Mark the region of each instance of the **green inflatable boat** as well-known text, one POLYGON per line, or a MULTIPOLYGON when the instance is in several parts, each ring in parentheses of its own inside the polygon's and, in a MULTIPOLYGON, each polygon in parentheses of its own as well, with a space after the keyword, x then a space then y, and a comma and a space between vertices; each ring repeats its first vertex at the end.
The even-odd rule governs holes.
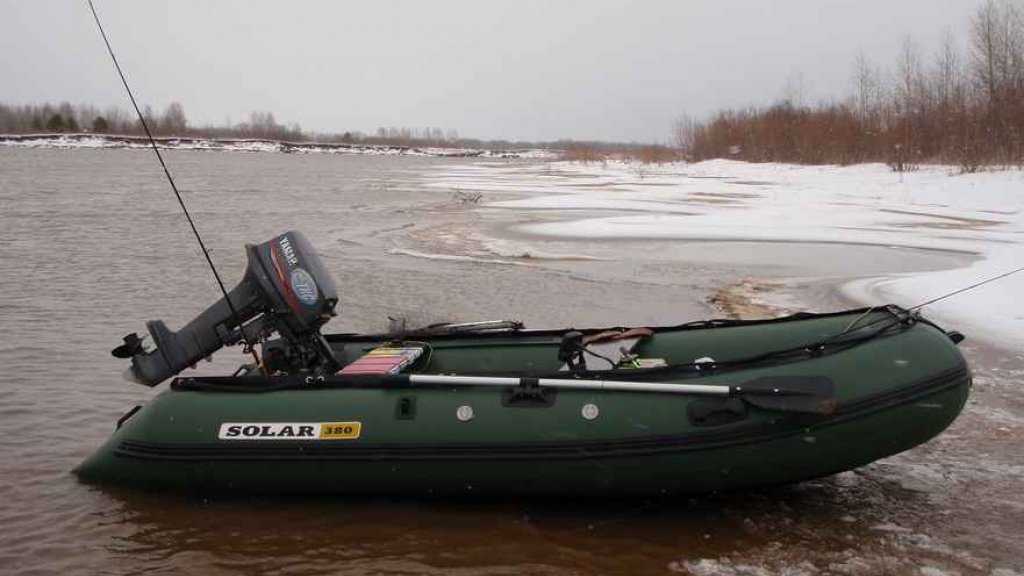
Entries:
POLYGON ((240 285, 176 333, 157 320, 147 324, 152 343, 132 333, 113 353, 131 361, 130 379, 153 386, 173 377, 168 389, 121 418, 111 439, 75 470, 83 481, 182 491, 321 492, 429 495, 629 495, 704 492, 797 482, 849 470, 919 445, 943 431, 963 408, 972 382, 968 366, 956 345, 963 337, 896 305, 758 321, 709 320, 668 327, 619 327, 590 330, 527 330, 514 320, 442 325, 382 335, 322 334, 321 327, 334 314, 336 287, 309 242, 298 232, 288 232, 265 243, 247 247, 249 266, 240 285), (262 355, 229 377, 177 376, 182 370, 225 345, 242 343, 262 355))

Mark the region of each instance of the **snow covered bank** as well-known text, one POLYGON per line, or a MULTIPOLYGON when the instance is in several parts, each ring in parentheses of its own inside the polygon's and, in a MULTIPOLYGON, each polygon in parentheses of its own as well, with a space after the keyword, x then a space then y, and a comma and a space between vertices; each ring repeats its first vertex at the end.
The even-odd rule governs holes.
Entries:
MULTIPOLYGON (((555 151, 535 149, 500 150, 433 147, 417 147, 332 143, 292 142, 252 139, 161 138, 156 138, 159 148, 182 150, 212 150, 242 152, 267 152, 309 154, 407 155, 411 156, 550 159, 559 155, 555 151)), ((65 149, 70 148, 149 148, 150 144, 147 138, 132 136, 85 134, 38 134, 34 135, 0 135, 0 147, 65 149)))
MULTIPOLYGON (((626 163, 580 164, 561 162, 530 170, 525 167, 462 170, 452 167, 447 180, 463 189, 525 194, 521 197, 486 204, 484 208, 536 212, 538 222, 518 225, 517 232, 544 238, 723 240, 852 243, 968 252, 982 256, 974 264, 957 270, 906 274, 856 281, 845 288, 848 295, 867 303, 896 302, 907 307, 1024 265, 1024 172, 1013 170, 958 175, 949 167, 924 167, 913 173, 897 174, 881 163, 846 167, 758 164, 718 160, 692 164, 677 164, 652 167, 626 163)), ((928 307, 929 314, 967 332, 1003 344, 1024 345, 1024 272, 928 307)), ((864 276, 852 266, 845 277, 864 276)))

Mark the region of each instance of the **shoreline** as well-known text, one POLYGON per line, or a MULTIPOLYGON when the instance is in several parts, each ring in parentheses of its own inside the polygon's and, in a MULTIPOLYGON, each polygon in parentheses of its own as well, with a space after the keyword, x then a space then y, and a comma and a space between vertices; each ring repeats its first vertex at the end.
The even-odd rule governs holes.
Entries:
POLYGON ((760 297, 766 294, 774 293, 783 288, 781 284, 762 279, 748 278, 740 281, 720 286, 714 289, 705 299, 707 303, 722 313, 729 320, 767 319, 785 316, 800 311, 786 306, 773 305, 760 297))
MULTIPOLYGON (((818 166, 749 163, 717 159, 699 163, 662 165, 638 174, 629 164, 585 165, 563 161, 531 169, 520 167, 484 174, 448 167, 441 184, 490 195, 516 188, 521 194, 516 199, 487 199, 479 209, 507 222, 507 234, 544 246, 569 245, 631 245, 637 249, 649 243, 705 263, 708 258, 689 249, 688 244, 731 242, 757 243, 751 252, 777 254, 798 243, 808 247, 801 252, 825 254, 816 261, 804 262, 804 274, 794 273, 787 261, 775 259, 771 263, 791 268, 776 276, 827 276, 844 280, 833 289, 845 299, 871 306, 891 302, 914 306, 1024 265, 1024 253, 1019 248, 1024 239, 1024 172, 1016 169, 959 175, 944 167, 926 167, 899 175, 884 165, 818 166), (890 259, 888 270, 867 257, 849 261, 840 251, 852 247, 915 250, 954 257, 943 265, 918 268, 890 259)), ((951 325, 967 326, 998 347, 1011 349, 1024 342, 1024 311, 1012 295, 1024 289, 1023 273, 928 306, 928 315, 951 325)), ((726 308, 743 304, 726 294, 716 296, 726 308)), ((726 264, 756 264, 756 260, 732 258, 726 264)))
MULTIPOLYGON (((782 317, 805 311, 810 312, 880 305, 879 302, 866 301, 855 296, 851 287, 882 280, 878 277, 851 278, 830 280, 823 277, 819 279, 747 277, 739 281, 712 286, 704 301, 729 319, 768 319, 782 317)), ((1024 375, 1024 354, 1013 343, 986 335, 977 325, 934 313, 926 307, 921 312, 924 317, 937 323, 942 329, 959 331, 966 336, 966 344, 961 348, 975 368, 976 374, 982 381, 993 378, 1019 378, 1024 375)))
MULTIPOLYGON (((854 471, 857 478, 868 478, 880 485, 886 482, 910 492, 928 492, 942 510, 938 516, 930 517, 924 513, 904 514, 902 508, 893 507, 887 526, 923 535, 927 539, 944 540, 951 549, 985 547, 992 556, 1013 567, 1020 554, 1020 541, 1013 531, 1019 524, 1021 509, 1016 489, 1024 473, 1017 440, 1024 429, 1022 383, 1024 376, 1024 355, 1009 342, 1001 342, 965 330, 966 340, 958 346, 972 368, 973 382, 970 398, 955 422, 944 433, 909 451, 883 459, 854 471), (999 510, 1008 504, 1013 505, 1004 512, 1006 518, 976 525, 971 514, 957 516, 953 511, 999 510)), ((842 302, 857 302, 850 294, 848 285, 869 282, 871 278, 835 281, 823 280, 804 286, 766 278, 748 278, 739 282, 716 287, 708 297, 708 302, 731 318, 737 313, 774 317, 842 302)), ((964 327, 943 319, 938 323, 942 328, 960 331, 964 327)), ((925 309, 924 316, 934 321, 935 315, 925 309)))
MULTIPOLYGON (((436 147, 330 142, 300 142, 253 138, 221 138, 186 136, 160 136, 153 138, 160 149, 241 152, 258 152, 296 154, 340 154, 344 155, 417 156, 448 158, 517 159, 555 159, 561 157, 562 151, 545 149, 512 149, 436 147)), ((150 149, 151 145, 148 137, 131 135, 80 133, 42 133, 38 134, 0 134, 0 147, 35 149, 150 149)))

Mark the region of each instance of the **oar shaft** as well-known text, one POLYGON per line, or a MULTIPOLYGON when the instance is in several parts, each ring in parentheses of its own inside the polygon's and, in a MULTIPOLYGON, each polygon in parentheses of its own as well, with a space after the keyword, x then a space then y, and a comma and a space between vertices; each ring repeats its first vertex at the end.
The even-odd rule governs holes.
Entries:
POLYGON ((628 391, 658 392, 709 395, 730 395, 730 386, 662 383, 644 382, 609 381, 566 380, 550 379, 541 379, 539 384, 546 386, 569 388, 628 391))
POLYGON ((511 386, 533 383, 547 387, 573 389, 629 391, 646 392, 654 392, 725 396, 731 393, 730 386, 641 382, 604 380, 556 379, 549 378, 529 379, 509 377, 459 376, 433 375, 414 375, 407 375, 409 383, 415 384, 438 385, 511 386))

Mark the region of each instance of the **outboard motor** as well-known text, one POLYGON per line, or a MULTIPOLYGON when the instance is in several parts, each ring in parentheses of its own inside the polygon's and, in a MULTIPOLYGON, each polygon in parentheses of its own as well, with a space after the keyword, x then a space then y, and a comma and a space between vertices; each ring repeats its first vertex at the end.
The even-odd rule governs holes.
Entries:
POLYGON ((335 285, 320 258, 304 235, 296 231, 289 231, 265 243, 246 246, 248 265, 243 279, 228 295, 235 312, 223 297, 177 332, 171 331, 162 320, 149 321, 146 325, 156 347, 149 351, 143 350, 142 339, 133 333, 124 338, 124 344, 112 350, 113 356, 131 359, 130 378, 139 383, 154 386, 223 347, 240 341, 255 342, 276 331, 285 343, 291 356, 301 359, 301 364, 310 371, 333 372, 339 368, 338 363, 319 330, 333 315, 338 299, 335 285))

